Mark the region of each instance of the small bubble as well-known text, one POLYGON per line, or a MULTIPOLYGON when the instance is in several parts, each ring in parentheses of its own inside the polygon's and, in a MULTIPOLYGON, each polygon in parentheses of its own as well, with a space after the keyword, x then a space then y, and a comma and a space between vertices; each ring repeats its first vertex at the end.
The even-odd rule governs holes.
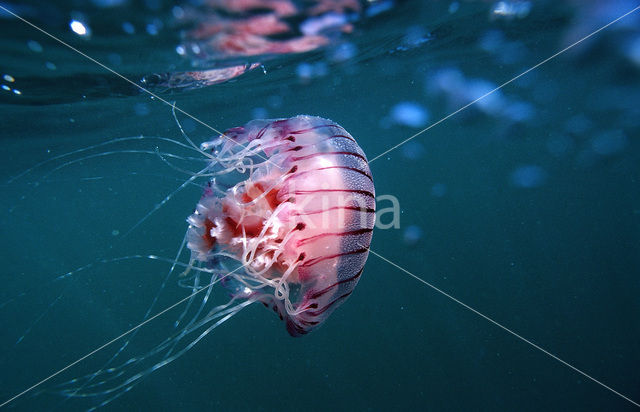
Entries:
POLYGON ((524 18, 528 16, 532 7, 530 1, 499 1, 493 6, 492 13, 493 18, 503 18, 509 20, 516 18, 520 19, 524 18))
POLYGON ((443 183, 437 183, 432 186, 431 190, 431 194, 432 196, 441 198, 442 197, 446 194, 447 190, 447 186, 443 183))
POLYGON ((111 232, 112 236, 118 236, 120 232, 118 231, 120 230, 115 229, 111 232))
POLYGON ((396 123, 402 125, 415 128, 425 127, 429 120, 429 113, 423 106, 415 102, 406 101, 396 104, 391 110, 391 116, 396 123))
POLYGON ((256 107, 251 110, 251 118, 254 119, 264 119, 268 118, 268 112, 266 108, 262 107, 256 107))
POLYGON ((9 91, 12 89, 8 86, 3 84, 1 87, 3 90, 9 91))
POLYGON ((423 157, 425 153, 425 149, 423 145, 419 141, 415 140, 411 140, 402 146, 401 150, 404 157, 411 160, 417 160, 423 157))
POLYGON ((405 230, 403 236, 404 243, 408 246, 415 246, 422 238, 423 234, 423 230, 419 226, 415 225, 409 225, 405 230))
POLYGON ((526 165, 516 168, 511 174, 510 180, 514 186, 522 188, 532 188, 540 186, 544 183, 547 177, 547 173, 540 166, 534 165, 526 165))
POLYGON ((296 74, 299 78, 304 79, 309 79, 313 77, 313 70, 311 64, 302 62, 296 68, 296 74))
POLYGON ((313 64, 305 63, 299 64, 296 68, 296 73, 299 78, 303 80, 308 80, 313 78, 326 76, 328 72, 328 66, 323 62, 318 62, 313 64))
POLYGON ((185 16, 185 12, 183 8, 179 6, 174 6, 171 11, 174 17, 174 18, 179 19, 183 18, 185 16))
POLYGON ((3 77, 4 80, 11 83, 12 82, 16 81, 15 80, 11 75, 7 74, 6 73, 3 77))
POLYGON ((161 28, 162 28, 162 24, 161 22, 157 20, 153 22, 146 25, 146 29, 147 33, 153 36, 158 35, 161 28))
POLYGON ((23 93, 19 90, 15 89, 14 88, 13 93, 17 95, 21 95, 23 93))
POLYGON ((516 122, 524 122, 533 118, 535 112, 534 107, 530 104, 526 102, 522 101, 512 101, 505 105, 503 112, 503 115, 509 119, 516 122))
POLYGON ((73 32, 81 36, 86 36, 90 35, 90 30, 88 26, 84 23, 77 20, 72 20, 69 24, 69 26, 73 32))
POLYGON ((621 130, 615 130, 602 133, 591 140, 591 147, 595 153, 605 156, 615 154, 623 150, 628 143, 626 135, 621 130))
POLYGON ((426 89, 431 94, 438 94, 443 93, 449 95, 458 95, 462 94, 465 87, 466 80, 464 74, 457 68, 444 68, 435 72, 429 76, 426 89))
POLYGON ((467 95, 469 100, 473 101, 477 100, 476 105, 481 111, 487 114, 498 114, 504 107, 505 102, 503 96, 497 86, 497 85, 490 81, 483 79, 470 79, 465 86, 467 95))
POLYGON ((374 2, 367 8, 365 13, 367 17, 371 17, 380 14, 389 10, 393 7, 393 2, 390 0, 385 0, 383 1, 374 2))
POLYGON ((133 24, 129 22, 123 22, 122 24, 122 28, 125 33, 130 34, 134 34, 135 32, 135 28, 133 24))
POLYGON ((50 62, 46 62, 45 65, 46 68, 50 70, 56 70, 57 68, 57 67, 54 63, 50 62))
POLYGON ((38 53, 42 52, 44 50, 43 49, 42 45, 38 42, 34 40, 29 40, 27 43, 28 48, 32 51, 38 53))
POLYGON ((357 48, 354 43, 347 42, 339 45, 333 49, 329 53, 329 59, 334 62, 343 62, 348 60, 354 57, 357 53, 357 48))

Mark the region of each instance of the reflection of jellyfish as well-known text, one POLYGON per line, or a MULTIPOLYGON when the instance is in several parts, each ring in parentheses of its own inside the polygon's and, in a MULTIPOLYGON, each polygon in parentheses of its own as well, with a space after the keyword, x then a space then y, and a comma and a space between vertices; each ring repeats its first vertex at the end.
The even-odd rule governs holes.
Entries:
POLYGON ((180 328, 149 351, 116 365, 116 359, 130 342, 131 336, 98 371, 59 385, 57 390, 67 397, 104 397, 103 405, 126 392, 144 377, 185 353, 212 330, 252 303, 261 302, 285 321, 288 332, 293 336, 304 335, 320 325, 351 294, 361 275, 367 257, 375 218, 374 187, 366 157, 352 136, 336 123, 318 117, 300 116, 289 119, 252 121, 241 127, 229 129, 223 136, 201 145, 199 151, 208 157, 208 165, 193 177, 209 175, 210 179, 193 214, 187 219, 189 227, 177 257, 181 257, 187 246, 191 253, 188 265, 173 260, 171 267, 186 266, 179 284, 191 290, 184 311, 176 323, 180 328), (212 309, 207 308, 215 283, 220 283, 231 297, 229 301, 212 309))

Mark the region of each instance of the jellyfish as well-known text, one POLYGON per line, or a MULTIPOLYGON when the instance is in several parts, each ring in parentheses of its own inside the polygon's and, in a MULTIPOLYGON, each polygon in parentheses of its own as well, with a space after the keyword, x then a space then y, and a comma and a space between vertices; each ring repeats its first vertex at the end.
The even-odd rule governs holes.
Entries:
POLYGON ((191 250, 190 267, 197 263, 213 269, 230 259, 241 264, 244 270, 222 275, 221 282, 235 298, 258 300, 273 310, 285 321, 288 332, 293 336, 304 335, 322 323, 353 291, 363 270, 373 230, 375 207, 374 185, 365 155, 351 135, 336 123, 317 117, 299 116, 291 119, 271 120, 255 120, 241 127, 230 129, 219 139, 201 145, 222 167, 216 175, 241 172, 248 177, 224 191, 214 179, 210 180, 194 212, 188 219, 187 247, 191 250), (261 162, 254 163, 259 152, 269 156, 261 162))
MULTIPOLYGON (((375 219, 375 189, 366 156, 355 140, 344 128, 329 120, 318 117, 302 115, 288 119, 254 120, 240 127, 231 128, 215 139, 201 144, 197 149, 207 160, 205 168, 191 176, 190 180, 206 175, 207 182, 193 213, 187 217, 188 228, 171 269, 183 267, 178 282, 192 292, 182 302, 185 306, 171 335, 147 351, 123 361, 121 355, 137 331, 133 332, 107 362, 97 371, 58 385, 53 389, 67 398, 101 398, 103 406, 128 391, 144 377, 185 353, 214 329, 253 303, 261 303, 280 318, 291 336, 300 337, 322 325, 334 310, 348 299, 361 277, 368 255, 375 219), (228 296, 224 303, 211 308, 214 294, 228 296), (189 257, 185 263, 181 259, 183 254, 189 257)), ((152 319, 148 310, 145 321, 152 319)), ((185 133, 185 138, 196 148, 185 133)))

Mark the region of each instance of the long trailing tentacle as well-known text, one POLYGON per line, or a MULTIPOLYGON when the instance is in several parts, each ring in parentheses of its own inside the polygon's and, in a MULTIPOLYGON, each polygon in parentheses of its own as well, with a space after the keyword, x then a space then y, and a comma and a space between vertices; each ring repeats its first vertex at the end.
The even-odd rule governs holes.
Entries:
POLYGON ((108 397, 93 409, 98 408, 106 405, 131 389, 149 374, 177 359, 188 351, 213 330, 224 323, 240 311, 255 301, 247 300, 231 306, 234 302, 233 298, 228 304, 219 306, 218 310, 191 324, 189 328, 185 328, 178 333, 162 342, 151 351, 137 358, 132 358, 117 367, 104 370, 97 374, 93 374, 66 382, 58 387, 59 393, 65 396, 85 398, 92 397, 108 397), (136 366, 168 349, 171 350, 159 360, 142 370, 138 370, 136 366), (99 376, 102 380, 86 387, 82 390, 76 387, 64 388, 70 385, 75 385, 94 376, 99 376), (187 336, 200 330, 202 330, 195 338, 188 342, 185 346, 174 352, 175 347, 187 336))
MULTIPOLYGON (((63 164, 55 167, 46 173, 45 173, 37 180, 40 182, 44 181, 55 172, 72 165, 80 163, 87 160, 114 155, 125 154, 141 154, 158 155, 159 152, 154 150, 119 150, 115 151, 107 151, 94 154, 88 155, 66 162, 63 164)), ((175 154, 166 152, 160 152, 161 155, 165 157, 169 157, 183 160, 196 161, 200 161, 203 159, 179 156, 175 154)))
MULTIPOLYGON (((99 143, 82 148, 58 155, 40 162, 23 171, 9 179, 6 183, 10 184, 30 173, 50 163, 75 155, 110 145, 123 142, 145 140, 156 140, 168 142, 190 150, 194 150, 193 148, 183 143, 170 138, 154 136, 144 136, 135 136, 118 138, 99 143)), ((200 153, 201 151, 196 149, 196 151, 200 153)), ((117 153, 117 150, 112 152, 117 153)))
MULTIPOLYGON (((225 322, 254 301, 249 299, 238 303, 236 297, 232 297, 228 302, 205 311, 206 307, 210 300, 214 286, 228 276, 233 276, 242 266, 224 274, 218 269, 213 269, 197 267, 192 268, 196 275, 193 280, 192 287, 195 292, 189 297, 189 306, 193 303, 197 293, 206 288, 205 294, 200 294, 201 300, 195 312, 183 327, 144 354, 132 357, 116 366, 110 366, 134 337, 130 337, 102 368, 95 372, 60 384, 54 389, 68 399, 75 398, 105 398, 97 407, 104 406, 128 391, 146 376, 154 371, 180 357, 190 349, 214 329, 225 322), (200 287, 200 274, 210 273, 210 281, 200 287), (195 333, 200 334, 187 342, 183 340, 195 333), (151 365, 145 364, 152 361, 151 365)), ((146 256, 150 259, 171 262, 172 266, 165 280, 165 284, 170 274, 175 272, 175 267, 188 265, 178 261, 183 250, 179 251, 173 260, 152 255, 146 256)), ((183 318, 190 309, 186 309, 179 318, 183 318)), ((150 307, 145 317, 150 314, 152 307, 150 307)), ((152 305, 157 302, 157 295, 152 305)), ((130 258, 136 258, 141 257, 136 255, 130 258)), ((182 250, 186 239, 185 235, 182 250)))
MULTIPOLYGON (((147 320, 155 307, 162 292, 165 288, 169 279, 174 272, 180 257, 184 250, 186 243, 187 236, 185 232, 182 242, 173 262, 167 274, 164 278, 152 302, 143 317, 142 321, 147 320)), ((107 369, 120 355, 128 346, 138 333, 140 329, 136 329, 120 346, 116 352, 111 357, 99 370, 95 372, 93 376, 89 378, 85 384, 86 385, 90 384, 98 375, 101 371, 107 369)), ((85 385, 78 387, 78 391, 82 391, 85 385)))

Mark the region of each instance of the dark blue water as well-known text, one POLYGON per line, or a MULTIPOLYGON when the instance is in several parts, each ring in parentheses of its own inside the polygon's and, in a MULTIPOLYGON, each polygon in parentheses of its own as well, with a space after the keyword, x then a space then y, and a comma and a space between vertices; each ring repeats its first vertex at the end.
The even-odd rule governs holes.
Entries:
MULTIPOLYGON (((258 117, 288 117, 303 113, 332 119, 350 131, 368 155, 378 195, 394 196, 400 204, 399 228, 376 229, 370 249, 638 403, 640 399, 640 189, 640 10, 625 18, 390 152, 386 151, 636 7, 638 1, 383 2, 389 9, 351 16, 352 31, 331 34, 329 45, 305 53, 202 60, 177 53, 192 23, 179 20, 171 2, 0 2, 35 24, 140 85, 147 79, 153 92, 219 131, 258 117), (168 74, 248 63, 263 65, 227 82, 173 89, 157 81, 168 74), (91 36, 76 35, 69 26, 75 19, 91 29, 91 36)), ((142 219, 189 177, 177 169, 200 170, 188 160, 162 158, 157 153, 193 155, 158 136, 184 141, 169 106, 5 12, 0 15, 2 145, 0 213, 2 264, 0 296, 0 403, 10 398, 142 321, 171 265, 148 259, 99 260, 151 254, 174 259, 186 229, 186 220, 200 196, 202 179, 178 192, 148 218, 142 219)), ((289 338, 280 319, 254 304, 217 329, 178 360, 150 374, 134 388, 106 405, 106 410, 401 410, 418 408, 432 410, 627 410, 635 406, 372 254, 355 294, 318 330, 300 339, 289 338)), ((114 344, 5 406, 19 410, 85 410, 108 398, 65 399, 57 385, 100 369, 120 345, 114 344)), ((173 333, 181 307, 143 326, 120 360, 145 352, 173 333)), ((155 311, 173 304, 188 294, 173 277, 162 291, 155 311)), ((178 112, 186 133, 199 144, 217 133, 178 112)), ((378 208, 391 207, 389 199, 379 199, 378 208)))

